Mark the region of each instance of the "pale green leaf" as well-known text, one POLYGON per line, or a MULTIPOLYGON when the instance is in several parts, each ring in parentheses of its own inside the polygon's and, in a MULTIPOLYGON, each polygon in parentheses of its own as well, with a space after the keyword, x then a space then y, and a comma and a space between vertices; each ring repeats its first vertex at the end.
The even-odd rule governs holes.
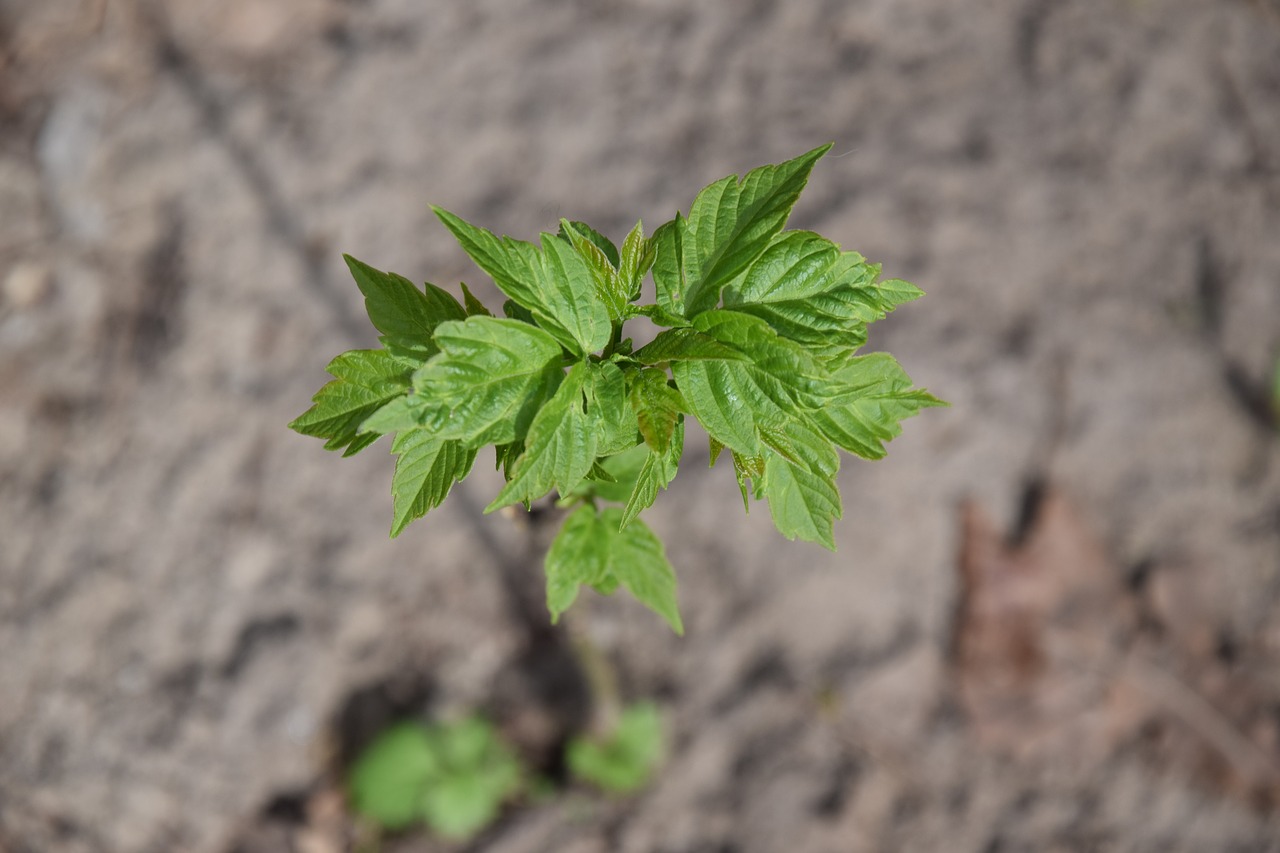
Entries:
POLYGON ((560 233, 570 242, 590 273, 597 297, 608 309, 611 320, 620 320, 624 314, 624 309, 628 300, 619 279, 618 271, 600 246, 578 227, 581 223, 572 224, 562 218, 560 233))
POLYGON ((662 722, 656 707, 646 703, 628 707, 622 713, 615 730, 602 739, 579 737, 571 741, 566 752, 567 763, 574 776, 610 792, 624 794, 637 791, 646 785, 661 762, 665 748, 662 722))
POLYGON ((835 550, 832 522, 842 514, 841 502, 836 482, 840 458, 829 440, 817 430, 798 422, 791 422, 782 430, 765 433, 772 452, 766 454, 763 475, 758 481, 758 493, 767 499, 775 525, 781 533, 789 539, 801 538, 835 550))
POLYGON ((923 408, 946 405, 922 389, 913 388, 911 380, 892 356, 886 353, 875 353, 850 359, 833 377, 833 383, 844 388, 828 404, 810 415, 811 421, 834 443, 845 450, 868 459, 882 458, 887 453, 883 444, 901 433, 901 421, 916 414, 923 408))
POLYGON ((458 439, 473 449, 487 443, 504 444, 523 439, 541 404, 552 395, 563 375, 561 346, 543 330, 516 320, 474 316, 462 322, 445 323, 436 329, 435 339, 442 352, 417 371, 413 378, 415 391, 431 405, 431 415, 423 424, 436 430, 442 438, 458 439))
POLYGON ((313 406, 288 425, 301 434, 328 439, 324 447, 329 450, 346 449, 346 455, 351 455, 376 440, 377 436, 357 436, 358 430, 363 421, 391 401, 405 394, 409 387, 410 367, 384 350, 352 350, 336 357, 325 369, 336 378, 323 386, 313 399, 313 406))
POLYGON ((601 513, 602 523, 611 533, 607 572, 643 604, 665 619, 676 634, 682 635, 684 630, 678 609, 675 572, 667 559, 661 541, 642 521, 634 520, 622 529, 623 509, 609 508, 601 513))
POLYGON ((635 300, 640 296, 643 280, 654 262, 655 252, 653 241, 648 240, 644 237, 642 220, 638 222, 625 239, 621 250, 618 277, 628 301, 635 300))
POLYGON ((612 268, 618 269, 620 261, 619 250, 611 240, 585 222, 575 220, 571 222, 562 218, 560 224, 559 236, 566 239, 572 239, 573 235, 584 237, 600 251, 612 268))
POLYGON ((567 517, 547 552, 544 563, 547 582, 547 604, 554 624, 560 616, 576 600, 580 585, 599 586, 608 573, 609 553, 612 539, 611 532, 602 522, 595 508, 589 504, 584 504, 567 517))
POLYGON ((459 482, 469 473, 476 456, 475 449, 464 449, 458 441, 441 439, 430 430, 415 429, 398 433, 392 445, 392 452, 397 458, 392 484, 394 511, 391 535, 395 539, 409 522, 424 515, 444 501, 455 482, 459 482))

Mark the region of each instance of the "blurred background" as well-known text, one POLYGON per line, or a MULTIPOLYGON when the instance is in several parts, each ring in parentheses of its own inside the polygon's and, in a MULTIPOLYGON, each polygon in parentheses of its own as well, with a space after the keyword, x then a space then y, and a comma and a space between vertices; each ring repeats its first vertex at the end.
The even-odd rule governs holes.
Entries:
POLYGON ((358 834, 340 798, 342 764, 370 733, 395 718, 484 712, 529 755, 547 754, 573 717, 561 635, 522 621, 510 578, 539 575, 542 530, 480 511, 498 482, 484 460, 444 507, 389 541, 391 460, 383 444, 345 462, 284 426, 308 406, 332 355, 376 341, 339 253, 452 289, 463 279, 488 301, 497 293, 429 213, 434 202, 496 231, 528 239, 565 216, 588 221, 619 241, 638 216, 656 227, 713 180, 835 141, 792 216, 929 293, 872 328, 870 348, 893 350, 916 381, 953 404, 913 419, 882 462, 845 459, 837 553, 780 539, 762 504, 745 517, 728 466, 707 470, 705 440, 691 433, 683 472, 650 513, 679 575, 685 638, 630 601, 585 596, 581 626, 616 665, 625 698, 657 700, 666 718, 672 754, 645 792, 622 801, 576 794, 516 805, 471 846, 450 846, 419 832, 386 842, 386 850, 739 851, 1280 850, 1280 429, 1280 4, 1273 0, 879 0, 704 3, 673 0, 2 0, 0 21, 0 851, 344 850, 358 834))

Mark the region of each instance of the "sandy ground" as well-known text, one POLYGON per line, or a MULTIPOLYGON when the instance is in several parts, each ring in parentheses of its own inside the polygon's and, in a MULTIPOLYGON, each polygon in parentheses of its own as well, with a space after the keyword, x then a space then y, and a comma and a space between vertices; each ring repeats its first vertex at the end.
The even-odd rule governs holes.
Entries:
MULTIPOLYGON (((604 801, 580 790, 511 812, 470 849, 499 851, 1280 850, 1274 791, 1280 790, 1280 440, 1266 390, 1280 349, 1280 5, 1273 0, 889 0, 704 3, 670 0, 224 0, 3 0, 0 24, 0 851, 338 850, 345 828, 329 791, 336 754, 390 716, 484 710, 532 744, 550 723, 529 634, 511 617, 502 572, 537 572, 537 531, 479 512, 497 483, 482 469, 440 510, 390 542, 389 458, 380 447, 344 461, 283 426, 307 406, 330 356, 374 340, 339 252, 418 278, 495 293, 428 212, 430 202, 525 239, 567 214, 620 236, 639 217, 656 226, 711 180, 835 140, 792 219, 861 252, 930 294, 873 329, 872 347, 892 350, 919 382, 954 404, 912 420, 884 462, 846 461, 837 554, 780 539, 762 506, 744 519, 729 470, 706 470, 699 440, 651 518, 680 574, 685 639, 628 601, 592 599, 582 623, 618 663, 628 697, 657 697, 671 726, 672 756, 650 790, 630 800, 604 801), (1019 687, 1033 698, 1142 652, 1144 711, 1055 705, 984 736, 983 682, 966 669, 963 501, 1010 528, 1030 483, 1049 482, 1074 512, 1065 540, 1092 544, 1053 563, 1069 579, 1081 559, 1109 596, 1048 643, 1051 674, 1019 687), (1075 736, 1071 721, 1101 709, 1104 719, 1075 736), (1080 636, 1120 638, 1086 654, 1080 636)), ((412 834, 387 849, 452 849, 412 834)))

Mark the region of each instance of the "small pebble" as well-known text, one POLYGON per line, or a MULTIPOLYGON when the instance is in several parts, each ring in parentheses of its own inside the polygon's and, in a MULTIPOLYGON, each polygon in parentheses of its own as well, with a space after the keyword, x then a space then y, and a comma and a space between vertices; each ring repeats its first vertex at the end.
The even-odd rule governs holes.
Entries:
POLYGON ((33 307, 46 299, 52 287, 53 279, 51 268, 43 264, 29 261, 18 263, 11 268, 4 280, 3 293, 5 304, 18 309, 25 309, 33 307))

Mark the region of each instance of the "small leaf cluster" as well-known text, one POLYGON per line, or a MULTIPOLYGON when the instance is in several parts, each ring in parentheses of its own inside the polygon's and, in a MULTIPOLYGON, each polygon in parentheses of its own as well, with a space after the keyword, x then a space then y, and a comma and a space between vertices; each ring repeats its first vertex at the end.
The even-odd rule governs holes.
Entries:
POLYGON ((499 738, 491 725, 476 716, 453 723, 428 725, 404 722, 381 733, 362 753, 350 772, 349 785, 354 810, 385 829, 398 830, 423 821, 438 834, 451 839, 468 839, 493 822, 503 802, 515 795, 522 786, 522 769, 512 750, 499 738))
POLYGON ((695 417, 710 437, 712 464, 727 453, 744 501, 764 499, 781 534, 834 548, 833 522, 843 513, 836 481, 841 450, 869 459, 882 457, 901 420, 941 401, 915 387, 892 355, 856 353, 867 340, 867 325, 922 293, 904 280, 881 279, 879 266, 813 232, 784 228, 814 165, 830 145, 785 162, 716 181, 699 192, 690 208, 647 235, 639 222, 618 246, 585 223, 562 220, 557 234, 543 233, 538 244, 498 236, 438 207, 434 213, 507 298, 497 317, 462 284, 461 300, 429 282, 421 290, 404 277, 346 258, 383 346, 341 354, 327 367, 333 378, 291 427, 349 455, 390 434, 395 455, 393 536, 437 505, 471 471, 479 449, 492 445, 506 484, 485 511, 532 502, 553 492, 574 509, 546 556, 547 594, 553 620, 573 602, 582 584, 608 595, 621 585, 681 633, 675 578, 660 541, 638 517, 674 479, 684 446, 686 418, 695 417), (637 348, 623 326, 641 316, 661 329, 651 341, 637 348), (650 277, 655 299, 639 302, 650 277))
POLYGON ((623 710, 613 730, 604 738, 577 737, 567 746, 566 761, 570 772, 577 777, 613 794, 628 794, 638 791, 647 784, 663 758, 664 738, 662 720, 657 707, 649 703, 638 703, 623 710))

